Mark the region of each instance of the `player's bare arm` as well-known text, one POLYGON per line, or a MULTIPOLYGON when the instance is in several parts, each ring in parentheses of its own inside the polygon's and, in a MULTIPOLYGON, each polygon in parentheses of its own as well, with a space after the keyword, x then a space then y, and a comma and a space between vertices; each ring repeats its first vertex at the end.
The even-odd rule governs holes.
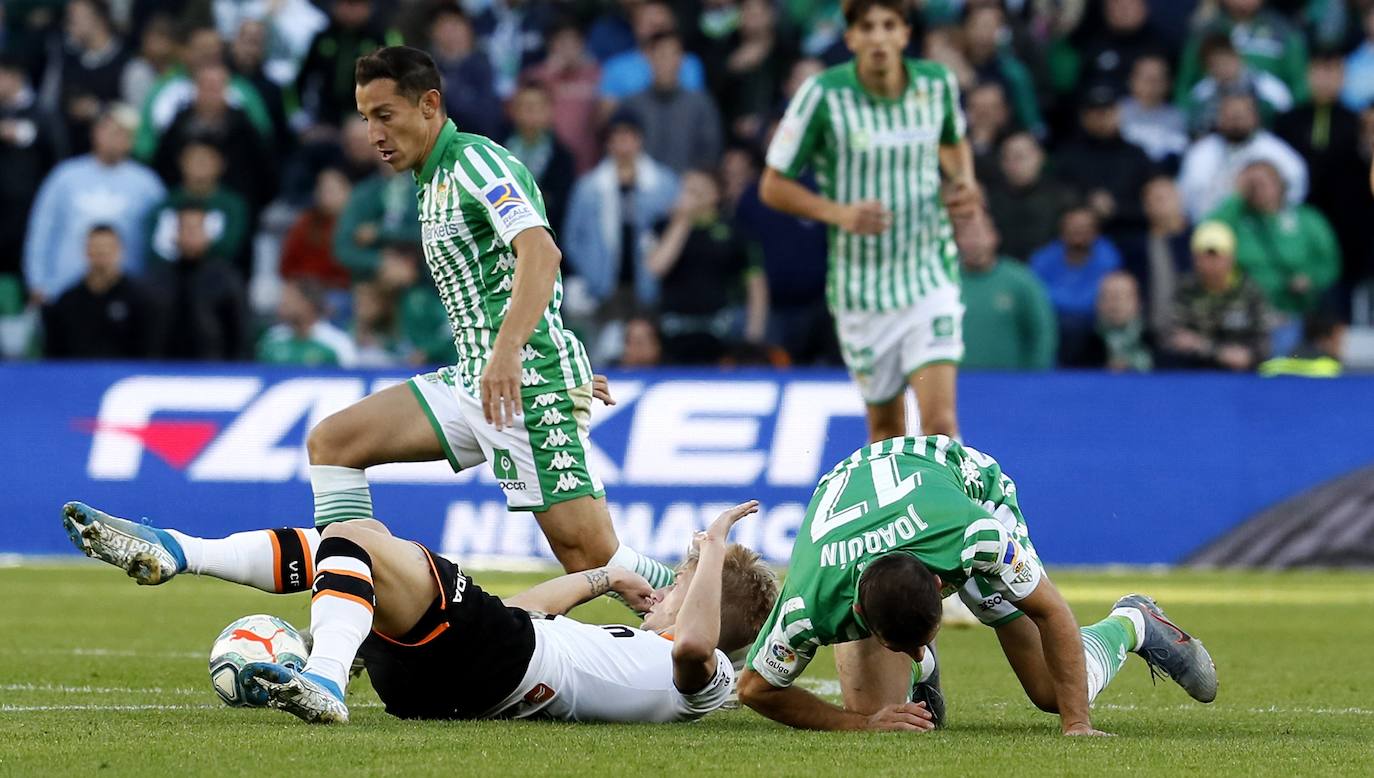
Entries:
POLYGON ((760 198, 768 206, 792 215, 831 225, 846 231, 862 235, 878 235, 891 227, 892 213, 877 200, 864 200, 846 204, 839 203, 813 191, 797 181, 770 167, 765 169, 760 184, 760 198))
POLYGON ((720 633, 722 574, 729 530, 741 519, 758 511, 759 503, 751 500, 725 511, 703 532, 696 536, 697 563, 674 628, 674 644, 672 653, 675 687, 686 695, 702 690, 715 674, 720 633))
POLYGON ((957 223, 977 213, 983 206, 983 193, 976 180, 972 149, 967 140, 961 140, 957 143, 940 145, 938 153, 941 169, 947 180, 942 192, 942 198, 951 218, 957 223))
POLYGON ((635 612, 643 612, 652 605, 653 588, 642 576, 619 567, 603 567, 562 576, 539 584, 517 595, 503 599, 507 605, 530 611, 553 615, 562 615, 578 606, 610 592, 618 593, 635 612))
POLYGON ((746 669, 741 675, 737 684, 738 693, 743 703, 766 717, 795 728, 828 731, 896 731, 921 732, 933 730, 936 726, 922 703, 908 703, 887 706, 868 716, 846 710, 825 701, 810 692, 795 686, 775 687, 754 670, 746 669))
POLYGON ((1063 733, 1067 735, 1082 735, 1105 734, 1094 729, 1090 720, 1086 670, 1082 640, 1078 623, 1062 596, 1049 578, 1045 577, 1031 594, 1015 604, 1035 623, 1039 631, 1046 663, 1052 677, 1063 733))
POLYGON ((540 228, 528 228, 515 237, 511 245, 517 257, 509 312, 502 323, 493 346, 491 358, 481 378, 482 403, 486 420, 498 429, 513 425, 521 407, 521 350, 544 314, 552 298, 562 254, 547 230, 540 228))

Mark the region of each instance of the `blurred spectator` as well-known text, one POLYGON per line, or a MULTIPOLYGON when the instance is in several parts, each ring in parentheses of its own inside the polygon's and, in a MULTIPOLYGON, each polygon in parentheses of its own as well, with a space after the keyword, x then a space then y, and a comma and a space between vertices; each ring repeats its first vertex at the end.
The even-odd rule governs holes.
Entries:
POLYGON ((681 191, 670 218, 657 224, 657 239, 645 262, 646 269, 660 280, 661 290, 658 307, 665 355, 673 364, 708 364, 717 362, 725 355, 729 342, 740 339, 753 343, 762 342, 767 321, 767 284, 753 250, 740 233, 719 217, 720 187, 711 171, 689 170, 682 178, 681 191))
POLYGON ((495 88, 495 74, 486 54, 477 47, 472 22, 454 3, 435 6, 430 23, 430 49, 442 79, 445 110, 461 131, 497 138, 503 130, 501 103, 495 88))
POLYGON ((1203 40, 1201 54, 1206 76, 1197 82, 1189 92, 1184 103, 1189 129, 1196 136, 1215 129, 1220 100, 1226 95, 1243 93, 1255 96, 1263 125, 1270 125, 1274 116, 1290 109, 1293 104, 1293 97, 1286 84, 1274 75, 1247 66, 1227 35, 1218 34, 1203 40))
POLYGON ((1364 274, 1374 243, 1374 230, 1370 230, 1366 170, 1359 154, 1359 118, 1338 102, 1344 76, 1344 63, 1335 53, 1315 53, 1309 61, 1310 102, 1280 117, 1274 131, 1301 155, 1307 164, 1310 180, 1308 202, 1328 217, 1340 243, 1345 268, 1342 274, 1347 281, 1358 279, 1364 274))
POLYGON ((269 138, 257 133, 245 112, 232 106, 229 101, 230 72, 223 64, 211 63, 200 67, 194 74, 195 92, 194 101, 179 113, 160 140, 151 164, 168 185, 181 184, 180 161, 184 147, 194 143, 213 145, 223 158, 224 185, 241 195, 250 207, 250 214, 255 214, 276 194, 277 176, 263 171, 275 171, 275 161, 269 138))
POLYGON ((353 288, 351 335, 356 349, 356 367, 387 367, 404 364, 405 355, 401 346, 395 301, 381 289, 377 283, 369 281, 356 284, 353 288))
POLYGON ((736 216, 740 201, 744 194, 758 179, 761 172, 762 161, 752 146, 732 145, 726 149, 720 159, 717 172, 721 187, 721 198, 720 211, 725 218, 732 219, 736 216))
POLYGON ((311 279, 291 279, 284 282, 277 310, 277 323, 268 329, 259 340, 256 349, 256 361, 268 364, 314 367, 323 366, 353 367, 357 360, 355 346, 349 335, 326 320, 325 299, 322 288, 311 279))
POLYGON ((1293 98, 1298 101, 1306 100, 1305 74, 1307 53, 1303 37, 1279 12, 1264 8, 1264 0, 1219 0, 1217 14, 1193 33, 1183 52, 1175 94, 1180 103, 1201 77, 1201 42, 1218 34, 1227 36, 1248 65, 1277 77, 1287 86, 1293 98))
POLYGON ((1269 161, 1282 173, 1288 198, 1293 203, 1303 202, 1308 190, 1306 163, 1290 146, 1268 131, 1260 128, 1258 112, 1253 97, 1247 94, 1231 94, 1223 97, 1219 107, 1216 131, 1194 142, 1184 156, 1178 181, 1186 212, 1194 222, 1200 221, 1224 199, 1235 191, 1237 175, 1243 167, 1255 160, 1269 161))
POLYGON ((65 7, 65 47, 58 70, 49 70, 48 76, 56 80, 62 114, 73 153, 82 154, 90 151, 91 127, 100 113, 120 98, 121 77, 130 58, 115 29, 108 4, 103 0, 70 0, 65 7))
POLYGON ((337 127, 357 113, 354 92, 353 64, 359 56, 383 46, 402 44, 398 34, 372 22, 373 6, 371 0, 333 0, 330 10, 330 24, 314 37, 296 78, 295 85, 299 105, 309 124, 337 127))
POLYGON ((636 42, 632 21, 635 11, 641 4, 643 0, 617 0, 613 3, 604 4, 601 12, 591 24, 587 32, 587 50, 598 63, 603 63, 616 55, 633 50, 636 42))
POLYGON ((287 280, 301 278, 311 279, 329 289, 347 289, 350 283, 350 272, 335 258, 333 237, 338 220, 348 202, 352 187, 347 177, 337 169, 327 168, 318 173, 312 205, 298 216, 285 236, 280 257, 279 272, 282 278, 287 280))
POLYGON ((998 153, 1002 142, 1011 130, 1011 117, 1004 90, 999 82, 989 81, 976 85, 967 95, 967 138, 974 154, 975 168, 978 180, 986 182, 994 178, 998 163, 998 153))
POLYGON ((456 358, 452 332, 445 309, 428 276, 422 269, 419 243, 400 239, 387 241, 380 251, 380 260, 374 282, 381 293, 387 297, 395 311, 401 339, 397 346, 408 365, 449 364, 456 358))
POLYGON ((0 172, 0 250, 0 275, 17 275, 21 269, 25 237, 30 211, 40 184, 61 155, 61 130, 55 117, 40 107, 28 83, 23 64, 15 58, 0 56, 0 172))
POLYGON ((1153 369, 1152 340, 1143 316, 1139 287, 1135 277, 1124 271, 1115 271, 1103 278, 1098 290, 1096 304, 1096 324, 1080 362, 1070 366, 1104 368, 1112 372, 1149 372, 1153 369))
POLYGON ((1060 339, 1059 360, 1061 364, 1080 364, 1094 326, 1097 291, 1102 278, 1121 267, 1121 258, 1115 246, 1100 234, 1099 219, 1092 207, 1080 206, 1068 211, 1060 218, 1060 238, 1035 252, 1030 259, 1031 268, 1045 285, 1059 322, 1060 339))
MULTIPOLYGON (((719 100, 727 132, 737 138, 756 138, 760 136, 770 112, 778 100, 792 64, 797 59, 798 51, 792 40, 778 26, 777 12, 771 0, 741 0, 738 9, 738 30, 726 39, 729 46, 728 54, 718 61, 708 61, 705 66, 712 85, 711 91, 719 100)), ((734 2, 723 5, 728 10, 733 10, 734 2)))
POLYGON ((473 19, 476 32, 484 41, 487 54, 495 72, 495 90, 502 99, 508 99, 513 93, 523 69, 544 59, 547 33, 554 25, 557 9, 552 0, 487 0, 481 6, 481 11, 473 19))
MULTIPOLYGON (((1159 50, 1159 34, 1150 23, 1150 9, 1147 0, 1106 0, 1102 4, 1104 24, 1102 29, 1087 39, 1078 53, 1082 63, 1076 83, 1082 85, 1103 84, 1111 87, 1118 93, 1126 92, 1129 81, 1134 79, 1134 67, 1140 59, 1147 56, 1162 58, 1164 53, 1159 50)), ((1167 94, 1168 83, 1164 85, 1167 94)))
POLYGON ((673 32, 656 35, 646 48, 652 73, 652 82, 648 89, 629 98, 624 103, 624 110, 634 112, 644 127, 644 150, 653 158, 678 173, 694 167, 713 167, 721 154, 722 142, 719 113, 710 95, 704 91, 684 89, 679 79, 684 53, 681 39, 673 32))
POLYGON ((564 22, 549 32, 548 53, 545 61, 527 70, 526 79, 542 86, 550 95, 553 106, 553 128, 556 136, 574 155, 577 175, 584 173, 596 164, 601 153, 596 133, 599 85, 601 77, 600 66, 589 56, 580 30, 574 23, 564 22))
POLYGON ((1121 247, 1126 268, 1139 281, 1145 302, 1149 327, 1156 332, 1162 331, 1167 326, 1178 280, 1191 264, 1189 223, 1183 211, 1180 196, 1174 181, 1166 176, 1156 176, 1145 185, 1141 196, 1148 227, 1142 236, 1121 247))
POLYGON ((165 196, 165 189, 153 172, 128 158, 137 117, 128 107, 117 106, 106 111, 92 129, 92 153, 66 160, 57 165, 39 187, 29 219, 24 246, 24 275, 33 301, 43 303, 75 283, 84 274, 83 250, 88 232, 95 224, 110 224, 117 230, 124 248, 124 265, 136 273, 142 266, 146 242, 144 237, 145 221, 151 208, 165 196))
POLYGON ((1344 106, 1353 111, 1360 111, 1374 102, 1374 3, 1367 4, 1362 15, 1362 22, 1365 38, 1354 51, 1350 53, 1345 64, 1345 81, 1342 88, 1341 97, 1344 106))
MULTIPOLYGON (((1264 161, 1254 161, 1243 169, 1238 180, 1238 193, 1225 200, 1208 218, 1228 224, 1236 236, 1235 257, 1240 266, 1265 293, 1271 306, 1280 312, 1299 316, 1314 309, 1319 303, 1323 294, 1337 279, 1341 263, 1338 244, 1327 220, 1312 206, 1286 202, 1282 177, 1273 165, 1264 161)), ((1275 349, 1281 354, 1287 349, 1275 349)))
POLYGON ((234 360, 246 358, 249 353, 245 292, 239 276, 229 265, 209 258, 211 239, 206 228, 206 212, 189 206, 177 214, 177 255, 174 260, 157 269, 150 277, 155 279, 158 297, 166 308, 159 332, 157 353, 162 358, 180 360, 234 360))
POLYGON ((1080 109, 1080 133, 1073 139, 1062 145, 1056 155, 1055 170, 1060 179, 1076 189, 1078 194, 1095 211, 1105 230, 1116 240, 1145 226, 1139 195, 1153 168, 1145 152, 1121 136, 1121 114, 1115 93, 1107 85, 1089 88, 1080 109))
POLYGON ((1266 323, 1267 307, 1263 292, 1235 268, 1235 235, 1228 226, 1219 222, 1203 222, 1192 236, 1193 270, 1181 280, 1174 298, 1171 323, 1162 342, 1161 365, 1174 368, 1202 368, 1249 371, 1265 356, 1268 339, 1266 323))
POLYGON ((1001 84, 1016 116, 1018 126, 1042 138, 1045 132, 1034 86, 1029 70, 1012 52, 1008 46, 1003 45, 1005 17, 1000 5, 980 4, 967 6, 963 23, 964 53, 970 65, 975 69, 978 81, 995 81, 1001 84))
POLYGON ((1289 356, 1272 358, 1259 365, 1259 373, 1264 377, 1285 376, 1295 376, 1313 378, 1338 378, 1343 372, 1344 345, 1347 328, 1343 322, 1329 314, 1313 313, 1304 318, 1302 344, 1289 356))
POLYGON ((509 110, 514 132, 504 144, 529 170, 534 177, 542 195, 548 220, 556 233, 561 234, 569 197, 576 175, 574 161, 571 154, 555 137, 552 131, 553 121, 553 108, 549 93, 541 86, 530 83, 519 87, 510 102, 509 110))
POLYGON ((646 245, 652 240, 652 225, 669 213, 678 192, 677 175, 644 153, 642 127, 633 115, 618 112, 607 127, 607 158, 575 183, 565 223, 563 247, 566 260, 586 283, 590 295, 602 306, 601 319, 620 319, 631 309, 656 303, 659 296, 658 278, 644 267, 646 245))
POLYGON ((377 157, 374 162, 376 174, 355 185, 334 231, 334 254, 338 261, 348 269, 354 281, 371 280, 380 263, 382 243, 392 240, 420 241, 418 206, 414 177, 410 173, 399 174, 377 157))
MULTIPOLYGON (((769 344, 784 349, 794 364, 838 364, 839 356, 833 321, 824 300, 827 266, 827 228, 823 223, 802 219, 765 206, 759 198, 757 176, 741 194, 734 219, 749 240, 759 247, 768 288, 769 313, 765 339, 769 344)), ((799 180, 814 189, 814 181, 808 172, 799 180)))
POLYGON ((1038 248, 1050 242, 1055 237, 1060 218, 1076 201, 1072 190, 1045 170, 1045 155, 1038 141, 1029 133, 1021 132, 1008 137, 1000 149, 1000 176, 990 179, 987 185, 987 199, 992 218, 1001 231, 1003 253, 1024 262, 1038 248))
POLYGON ((117 233, 110 225, 98 224, 89 230, 86 240, 86 273, 82 279, 64 292, 43 310, 44 332, 44 356, 51 358, 94 359, 143 359, 152 356, 155 312, 152 301, 140 282, 126 276, 121 265, 122 247, 117 233))
POLYGON ((1040 281, 1024 264, 998 255, 998 235, 990 217, 981 216, 963 225, 956 235, 962 261, 962 299, 965 309, 962 326, 966 352, 960 366, 962 370, 1047 370, 1054 367, 1058 336, 1054 310, 1040 281))
MULTIPOLYGON (((600 90, 602 97, 610 104, 605 108, 608 112, 620 101, 651 88, 654 79, 649 57, 649 49, 655 37, 661 33, 677 31, 671 7, 661 0, 644 0, 633 12, 633 23, 636 48, 614 56, 603 63, 600 90)), ((684 90, 695 91, 705 88, 704 70, 700 61, 694 54, 688 53, 682 57, 678 79, 679 86, 684 90)))
POLYGON ((624 325, 624 341, 617 366, 625 369, 658 367, 662 360, 662 344, 658 326, 654 319, 644 314, 631 315, 624 325))
MULTIPOLYGON (((192 106, 202 94, 201 86, 192 79, 206 66, 225 67, 225 44, 214 27, 194 27, 187 33, 182 49, 182 64, 174 68, 156 82, 143 105, 133 151, 136 158, 145 161, 153 160, 162 135, 184 110, 192 106)), ((224 101, 232 108, 241 110, 262 140, 271 140, 274 132, 271 115, 258 92, 248 80, 240 76, 231 76, 224 91, 224 101)))
POLYGON ((180 184, 155 208, 149 221, 149 248, 151 256, 164 261, 174 261, 178 255, 179 214, 183 208, 195 208, 205 213, 205 228, 211 243, 205 258, 234 264, 246 280, 250 274, 251 267, 248 205, 240 195, 221 184, 226 162, 215 147, 195 140, 183 147, 179 158, 180 184))
POLYGON ((280 149, 294 143, 294 135, 291 131, 286 114, 283 90, 266 72, 270 29, 265 22, 255 19, 246 19, 238 26, 230 45, 230 58, 233 72, 251 84, 263 101, 273 128, 271 139, 280 149))
MULTIPOLYGON (((1130 71, 1129 94, 1120 104, 1121 135, 1126 140, 1144 150, 1152 162, 1172 172, 1176 170, 1189 141, 1185 116, 1178 108, 1167 102, 1169 95, 1169 64, 1163 56, 1156 54, 1143 54, 1137 58, 1130 71)), ((1141 0, 1123 0, 1127 2, 1141 2, 1141 0)))
POLYGON ((155 84, 175 67, 177 60, 177 43, 175 37, 175 25, 171 18, 165 15, 158 15, 151 18, 142 31, 138 52, 127 64, 121 76, 120 87, 123 102, 135 106, 143 106, 155 84))

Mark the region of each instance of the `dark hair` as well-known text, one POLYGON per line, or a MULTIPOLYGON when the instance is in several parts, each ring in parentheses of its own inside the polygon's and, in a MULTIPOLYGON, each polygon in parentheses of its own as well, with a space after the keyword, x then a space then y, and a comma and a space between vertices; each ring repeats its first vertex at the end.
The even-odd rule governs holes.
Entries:
POLYGON ((684 44, 682 37, 674 30, 662 30, 653 34, 648 38, 646 48, 651 48, 666 42, 676 42, 681 48, 684 44))
POLYGON ((88 239, 98 234, 109 234, 113 235, 117 238, 119 237, 118 233, 112 225, 108 223, 97 223, 90 227, 87 234, 88 239))
POLYGON ((355 80, 358 86, 363 86, 375 80, 390 79, 396 83, 396 92, 417 105, 422 95, 431 90, 441 91, 442 85, 437 67, 429 54, 421 50, 406 46, 391 46, 380 48, 357 59, 355 67, 355 80))
POLYGON ((847 26, 853 26, 873 8, 885 8, 892 11, 902 18, 904 22, 909 23, 908 14, 909 10, 907 0, 842 0, 842 14, 847 26))
POLYGON ((1209 57, 1216 53, 1223 52, 1237 53, 1229 35, 1222 33, 1214 33, 1205 37, 1199 47, 1199 61, 1205 64, 1209 57))
POLYGON ((1308 61, 1309 66, 1315 64, 1344 64, 1346 58, 1339 49, 1323 46, 1319 46, 1309 52, 1308 61))
POLYGON ((466 13, 456 4, 448 2, 442 2, 434 5, 430 11, 428 20, 431 25, 438 21, 441 17, 448 16, 456 17, 466 24, 471 25, 471 21, 466 13))
POLYGON ((858 586, 858 600, 859 614, 871 632, 891 646, 908 649, 928 643, 935 633, 942 618, 942 600, 936 577, 915 555, 904 552, 892 552, 879 557, 869 564, 861 575, 858 586))
POLYGON ((1303 340, 1309 344, 1314 344, 1318 341, 1329 338, 1345 325, 1343 321, 1330 313, 1323 311, 1316 311, 1305 315, 1302 326, 1303 340))
POLYGON ((83 2, 90 7, 96 16, 109 32, 113 33, 117 33, 113 17, 109 3, 104 0, 77 0, 83 2))

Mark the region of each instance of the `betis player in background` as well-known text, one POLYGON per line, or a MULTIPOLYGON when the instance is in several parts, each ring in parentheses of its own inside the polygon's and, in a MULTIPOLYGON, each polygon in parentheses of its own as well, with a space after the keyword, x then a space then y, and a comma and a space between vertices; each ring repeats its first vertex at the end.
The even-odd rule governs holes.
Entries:
MULTIPOLYGON (((447 460, 455 471, 490 463, 511 510, 532 510, 557 559, 569 573, 613 564, 637 572, 657 588, 672 583, 674 571, 618 542, 605 502, 602 485, 586 455, 594 379, 586 351, 561 321, 561 255, 548 225, 543 198, 528 170, 504 148, 485 137, 462 132, 444 115, 440 76, 430 56, 417 48, 385 47, 356 60, 356 107, 367 124, 369 141, 393 169, 412 172, 417 182, 424 254, 455 333, 456 364, 375 393, 318 423, 307 437, 316 529, 243 532, 220 539, 203 539, 144 526, 95 511, 75 511, 67 517, 69 531, 86 553, 124 567, 139 583, 156 584, 186 570, 282 592, 309 590, 310 577, 291 572, 315 558, 322 526, 339 521, 374 518, 365 468, 384 463, 447 460)), ((610 400, 601 385, 596 396, 610 400)))
POLYGON ((996 634, 1008 661, 1031 701, 1042 710, 1059 713, 1064 734, 1095 734, 1088 708, 1133 651, 1143 657, 1153 671, 1165 673, 1200 702, 1212 702, 1218 689, 1215 668, 1202 643, 1175 626, 1149 597, 1123 596, 1105 619, 1082 629, 1040 564, 1017 502, 1015 485, 992 458, 943 436, 893 438, 870 445, 837 464, 818 484, 794 543, 788 574, 769 619, 755 641, 738 684, 741 700, 765 716, 796 727, 831 730, 854 729, 928 730, 944 722, 944 703, 931 679, 939 671, 928 647, 941 624, 941 597, 955 591, 996 634), (862 640, 872 635, 898 661, 839 664, 844 708, 833 706, 792 684, 821 646, 862 640), (913 660, 919 673, 915 687, 910 686, 913 660))

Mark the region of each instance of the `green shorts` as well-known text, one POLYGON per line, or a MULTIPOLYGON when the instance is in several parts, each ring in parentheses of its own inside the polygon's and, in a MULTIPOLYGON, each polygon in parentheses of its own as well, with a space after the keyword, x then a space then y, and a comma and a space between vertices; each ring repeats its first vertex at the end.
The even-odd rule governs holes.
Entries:
POLYGON ((489 462, 511 510, 545 511, 555 504, 587 495, 603 497, 605 488, 588 460, 590 414, 592 398, 590 383, 568 390, 556 389, 523 395, 522 412, 515 425, 499 431, 485 419, 481 403, 443 371, 414 376, 407 382, 427 416, 454 472, 489 462))

